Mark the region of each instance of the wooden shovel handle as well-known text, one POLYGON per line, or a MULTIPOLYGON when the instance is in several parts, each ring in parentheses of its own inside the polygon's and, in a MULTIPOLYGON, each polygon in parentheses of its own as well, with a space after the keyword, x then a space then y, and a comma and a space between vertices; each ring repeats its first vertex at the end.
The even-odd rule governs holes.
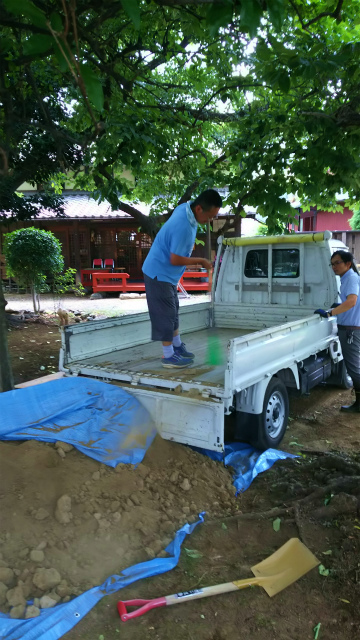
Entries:
POLYGON ((177 604, 188 601, 203 598, 233 591, 251 586, 260 585, 262 581, 258 578, 247 579, 225 583, 178 593, 163 597, 150 600, 140 600, 142 599, 123 601, 119 601, 117 606, 120 617, 123 622, 140 616, 152 609, 177 604), (139 607, 131 612, 127 612, 127 607, 139 607))

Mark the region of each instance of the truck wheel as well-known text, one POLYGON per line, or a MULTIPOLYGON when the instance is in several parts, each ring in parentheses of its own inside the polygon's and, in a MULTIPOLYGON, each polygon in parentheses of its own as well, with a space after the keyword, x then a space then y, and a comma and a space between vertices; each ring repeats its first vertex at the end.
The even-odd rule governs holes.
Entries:
POLYGON ((280 443, 285 433, 287 425, 289 413, 289 406, 288 393, 285 385, 279 378, 273 377, 269 383, 264 396, 263 410, 261 414, 253 414, 237 411, 235 414, 235 440, 242 442, 246 442, 261 450, 265 450, 269 448, 276 448, 280 443))
POLYGON ((283 382, 279 379, 274 377, 270 382, 267 388, 264 399, 263 409, 262 413, 258 416, 257 429, 254 429, 251 439, 251 444, 257 448, 263 450, 270 448, 275 448, 279 445, 283 438, 286 430, 289 414, 289 403, 287 389, 283 382))

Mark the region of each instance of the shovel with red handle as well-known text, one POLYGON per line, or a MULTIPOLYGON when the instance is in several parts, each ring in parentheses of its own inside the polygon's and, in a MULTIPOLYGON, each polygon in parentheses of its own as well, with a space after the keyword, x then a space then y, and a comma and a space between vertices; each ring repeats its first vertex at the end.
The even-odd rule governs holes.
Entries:
POLYGON ((279 549, 266 559, 251 568, 255 577, 182 592, 163 597, 148 600, 138 599, 118 602, 117 608, 122 621, 126 621, 140 616, 152 609, 166 606, 228 592, 234 591, 252 586, 262 586, 270 597, 274 596, 318 565, 319 561, 299 539, 293 537, 279 549), (127 607, 139 607, 131 612, 127 612, 127 607))

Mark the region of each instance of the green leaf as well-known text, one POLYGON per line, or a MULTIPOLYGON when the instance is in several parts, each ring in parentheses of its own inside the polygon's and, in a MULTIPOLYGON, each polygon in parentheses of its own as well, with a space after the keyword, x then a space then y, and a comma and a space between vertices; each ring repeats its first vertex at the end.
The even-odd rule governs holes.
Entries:
POLYGON ((11 38, 3 37, 1 37, 0 42, 0 51, 4 53, 5 53, 11 49, 14 43, 13 42, 11 38))
POLYGON ((62 32, 63 30, 63 23, 61 17, 58 13, 54 12, 53 12, 50 17, 50 22, 52 27, 54 31, 58 32, 62 32))
POLYGON ((270 20, 274 27, 277 32, 280 32, 282 28, 282 24, 284 19, 284 4, 283 0, 268 0, 266 4, 269 15, 270 20))
POLYGON ((215 36, 220 27, 224 27, 228 25, 232 21, 233 13, 233 9, 232 4, 228 3, 225 5, 220 5, 212 3, 209 7, 207 11, 206 22, 211 36, 215 36))
POLYGON ((55 41, 54 45, 54 49, 55 57, 59 65, 60 70, 64 73, 65 72, 69 69, 69 65, 61 50, 55 41))
POLYGON ((329 576, 330 571, 323 566, 325 565, 320 564, 318 568, 319 572, 319 574, 326 577, 329 576))
POLYGON ((313 628, 314 634, 314 640, 318 640, 319 635, 321 626, 321 623, 319 623, 313 628))
POLYGON ((139 30, 141 21, 140 12, 139 0, 120 0, 124 10, 127 14, 133 23, 136 29, 139 30))
POLYGON ((185 551, 188 556, 194 559, 202 558, 203 556, 204 555, 200 552, 199 551, 190 549, 184 548, 185 551))
POLYGON ((332 555, 332 550, 328 550, 324 552, 322 552, 322 555, 332 555))
POLYGON ((221 526, 223 530, 227 530, 228 528, 226 524, 224 523, 223 522, 221 526))
POLYGON ((30 20, 35 26, 46 28, 46 22, 47 20, 45 14, 29 0, 3 0, 3 4, 8 12, 14 15, 20 16, 24 16, 30 20))
POLYGON ((280 530, 281 523, 281 520, 279 517, 274 520, 273 521, 273 529, 276 533, 277 532, 280 530))
POLYGON ((83 79, 85 86, 88 98, 99 111, 103 110, 104 101, 104 97, 103 90, 101 82, 99 78, 91 67, 87 65, 81 65, 81 75, 83 79))
POLYGON ((290 88, 290 84, 291 84, 289 75, 286 71, 282 71, 279 76, 278 81, 278 85, 280 90, 284 93, 288 93, 290 88))
POLYGON ((29 37, 29 39, 25 41, 23 49, 25 55, 34 55, 42 53, 47 51, 52 48, 54 44, 54 40, 51 36, 37 34, 29 37))
POLYGON ((242 0, 240 13, 241 21, 248 29, 251 38, 255 37, 258 29, 260 25, 260 21, 263 13, 262 8, 257 0, 242 0))

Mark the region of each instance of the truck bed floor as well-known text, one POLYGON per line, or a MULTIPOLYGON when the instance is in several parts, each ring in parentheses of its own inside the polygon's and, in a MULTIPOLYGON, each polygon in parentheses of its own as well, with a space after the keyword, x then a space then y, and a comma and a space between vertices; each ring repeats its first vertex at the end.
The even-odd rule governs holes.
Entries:
POLYGON ((100 367, 110 373, 116 370, 136 372, 180 380, 189 381, 194 380, 214 385, 222 385, 224 381, 224 374, 226 363, 226 354, 227 344, 230 339, 250 333, 249 330, 229 329, 203 330, 182 335, 189 351, 195 354, 194 364, 187 368, 178 370, 164 368, 161 364, 162 351, 160 342, 150 342, 146 344, 117 351, 112 353, 85 359, 78 363, 82 368, 90 366, 100 367), (210 335, 214 337, 219 346, 219 350, 223 355, 223 362, 217 366, 207 365, 210 335))

